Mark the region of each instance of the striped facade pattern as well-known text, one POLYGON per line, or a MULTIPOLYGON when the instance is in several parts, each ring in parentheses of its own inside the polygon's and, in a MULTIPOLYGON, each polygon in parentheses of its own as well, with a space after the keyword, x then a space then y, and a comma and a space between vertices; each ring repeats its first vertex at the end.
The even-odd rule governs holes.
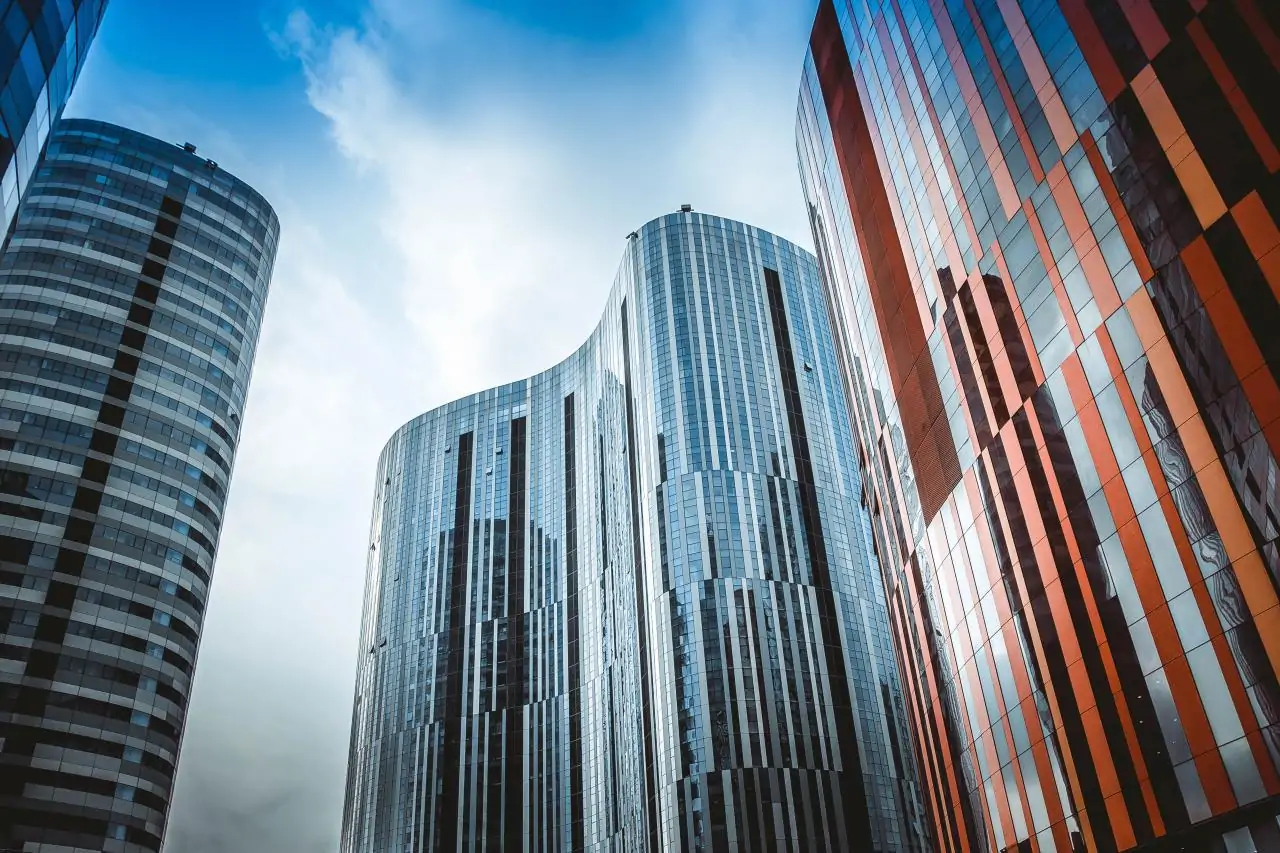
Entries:
POLYGON ((925 850, 926 816, 919 794, 880 576, 852 453, 853 441, 816 262, 808 253, 757 228, 683 211, 654 221, 631 236, 601 323, 580 351, 550 371, 437 408, 400 429, 382 453, 372 527, 342 848, 345 853, 421 851, 925 850))
POLYGON ((106 9, 108 0, 0 0, 0 233, 9 229, 48 139, 66 105, 106 9))
POLYGON ((201 632, 259 330, 276 251, 279 223, 265 199, 242 182, 184 148, 99 122, 68 119, 52 136, 0 260, 0 851, 156 853, 162 844, 201 632))
POLYGON ((801 171, 856 423, 856 441, 886 586, 934 846, 939 851, 1280 851, 1280 638, 1277 453, 1280 449, 1280 96, 1280 4, 1250 0, 822 0, 806 61, 797 128, 801 171))

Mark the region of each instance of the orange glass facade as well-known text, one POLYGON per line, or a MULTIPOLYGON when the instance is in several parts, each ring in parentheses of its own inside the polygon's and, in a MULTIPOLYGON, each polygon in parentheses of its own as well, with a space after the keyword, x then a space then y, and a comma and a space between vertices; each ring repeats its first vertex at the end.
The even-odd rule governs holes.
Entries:
POLYGON ((866 503, 871 510, 935 849, 942 851, 1280 851, 1280 567, 1277 456, 1280 440, 1280 2, 1245 0, 821 0, 806 63, 797 130, 801 171, 856 427, 866 503))

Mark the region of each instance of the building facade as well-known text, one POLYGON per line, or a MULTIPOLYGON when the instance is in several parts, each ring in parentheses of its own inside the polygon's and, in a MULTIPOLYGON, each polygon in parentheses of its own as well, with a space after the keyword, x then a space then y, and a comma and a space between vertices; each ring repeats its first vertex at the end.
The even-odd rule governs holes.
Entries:
POLYGON ((54 132, 0 261, 0 850, 141 853, 160 849, 249 379, 278 239, 276 214, 254 189, 187 149, 103 123, 68 119, 54 132))
POLYGON ((0 0, 0 233, 9 228, 50 133, 68 100, 106 8, 108 0, 0 0))
POLYGON ((855 442, 882 567, 933 842, 939 851, 1266 851, 1280 849, 1280 630, 1276 452, 1280 449, 1280 233, 1280 5, 1262 0, 821 0, 806 62, 797 123, 801 170, 856 425, 855 442))
POLYGON ((684 211, 655 220, 631 235, 601 323, 579 351, 545 373, 450 403, 404 425, 381 453, 372 526, 342 845, 344 853, 448 851, 925 850, 925 825, 878 569, 871 546, 841 381, 815 258, 786 241, 741 223, 684 211))

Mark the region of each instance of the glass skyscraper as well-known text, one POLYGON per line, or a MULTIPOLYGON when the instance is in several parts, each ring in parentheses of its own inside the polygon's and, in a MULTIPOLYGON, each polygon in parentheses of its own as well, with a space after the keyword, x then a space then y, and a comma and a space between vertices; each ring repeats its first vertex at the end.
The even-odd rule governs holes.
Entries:
POLYGON ((0 260, 0 850, 140 853, 161 847, 196 657, 258 333, 279 237, 277 217, 259 193, 193 151, 97 121, 67 120, 54 132, 0 260))
POLYGON ((1275 457, 1280 448, 1280 4, 1260 0, 821 0, 803 77, 797 129, 801 170, 856 425, 854 447, 873 520, 934 848, 940 851, 1280 851, 1280 547, 1280 484, 1275 457))
POLYGON ((0 0, 0 235, 9 229, 47 139, 67 103, 107 4, 107 0, 0 0))
POLYGON ((926 819, 911 753, 905 709, 839 368, 815 258, 790 243, 742 223, 684 210, 655 220, 631 235, 602 320, 581 350, 545 373, 450 403, 409 422, 394 435, 380 458, 370 544, 342 846, 344 853, 451 851, 926 850, 926 819))

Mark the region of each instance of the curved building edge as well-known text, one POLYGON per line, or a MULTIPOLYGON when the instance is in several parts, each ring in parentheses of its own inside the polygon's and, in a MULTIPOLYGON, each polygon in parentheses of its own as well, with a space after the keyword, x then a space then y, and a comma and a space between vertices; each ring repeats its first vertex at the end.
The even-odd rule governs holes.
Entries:
POLYGON ((763 849, 780 833, 805 849, 926 850, 927 844, 880 581, 850 451, 848 420, 815 259, 807 251, 751 225, 682 211, 652 220, 630 237, 602 319, 580 349, 549 370, 436 407, 401 426, 381 452, 370 539, 343 834, 343 853, 374 853, 397 839, 409 850, 479 849, 535 837, 540 849, 690 849, 731 844, 763 849))

